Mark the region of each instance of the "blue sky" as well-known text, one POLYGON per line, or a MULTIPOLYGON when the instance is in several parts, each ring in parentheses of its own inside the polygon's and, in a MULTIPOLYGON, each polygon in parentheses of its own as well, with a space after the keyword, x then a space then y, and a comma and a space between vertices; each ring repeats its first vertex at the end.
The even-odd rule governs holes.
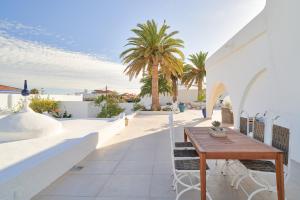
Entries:
POLYGON ((0 4, 0 67, 5 73, 0 73, 0 80, 5 84, 20 86, 21 83, 13 79, 29 79, 34 87, 54 88, 56 90, 66 90, 102 88, 107 84, 120 91, 131 90, 138 90, 138 80, 129 83, 127 77, 121 77, 124 68, 121 64, 119 57, 127 38, 132 35, 130 31, 137 23, 144 22, 148 19, 154 19, 160 23, 164 20, 171 26, 171 30, 179 30, 178 36, 185 41, 184 53, 187 55, 202 50, 212 53, 216 50, 246 24, 263 9, 266 0, 154 0, 150 1, 142 0, 87 0, 45 0, 41 1, 37 0, 18 1, 14 0, 2 0, 0 4), (7 49, 12 49, 14 58, 10 53, 7 49))

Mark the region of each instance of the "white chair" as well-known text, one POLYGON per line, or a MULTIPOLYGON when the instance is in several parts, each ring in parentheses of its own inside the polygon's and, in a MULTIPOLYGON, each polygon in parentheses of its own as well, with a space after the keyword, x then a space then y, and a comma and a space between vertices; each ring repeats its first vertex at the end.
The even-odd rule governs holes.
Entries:
MULTIPOLYGON (((250 119, 249 115, 246 111, 242 110, 240 114, 240 126, 239 126, 241 134, 249 135, 250 129, 250 119)), ((236 165, 240 165, 240 162, 237 160, 226 160, 222 166, 221 169, 221 174, 226 175, 225 171, 229 170, 233 172, 235 173, 233 174, 237 174, 233 167, 232 166, 236 165)), ((232 182, 231 184, 232 186, 235 178, 236 177, 234 177, 232 182)))
MULTIPOLYGON (((191 190, 197 190, 201 191, 200 186, 200 170, 199 161, 200 163, 199 157, 195 159, 187 158, 182 158, 175 157, 175 153, 173 137, 173 114, 169 115, 170 134, 171 156, 172 160, 173 180, 173 186, 176 192, 176 200, 179 200, 182 195, 187 192, 191 190), (180 192, 179 190, 179 186, 183 187, 183 188, 180 192)), ((207 196, 209 200, 212 200, 211 196, 207 190, 207 196)), ((206 170, 210 170, 209 169, 209 167, 207 166, 206 170)), ((207 171, 207 175, 208 177, 208 172, 210 171, 207 171)))
POLYGON ((194 148, 192 143, 190 142, 177 142, 175 141, 174 132, 174 118, 173 113, 170 113, 169 116, 170 135, 170 137, 174 150, 192 150, 196 149, 194 148))
MULTIPOLYGON (((267 110, 264 114, 258 113, 253 117, 252 131, 250 133, 250 126, 251 125, 247 124, 247 136, 251 137, 262 142, 264 142, 264 123, 267 112, 267 110)), ((247 172, 244 169, 244 167, 240 161, 237 161, 239 169, 239 174, 236 170, 235 173, 235 175, 232 180, 231 185, 233 187, 238 184, 239 184, 242 179, 247 176, 247 172)), ((249 124, 249 119, 247 121, 249 124)))
MULTIPOLYGON (((254 196, 260 192, 264 191, 277 192, 277 188, 264 177, 267 176, 275 176, 276 168, 275 170, 275 165, 273 161, 265 160, 241 160, 241 163, 244 165, 246 173, 237 181, 236 185, 236 189, 238 189, 241 183, 244 179, 248 177, 256 184, 261 187, 249 194, 245 191, 243 187, 240 188, 248 195, 248 200, 251 200, 254 196)), ((289 142, 290 134, 289 129, 284 127, 273 124, 272 135, 272 146, 283 151, 285 155, 284 160, 285 168, 284 166, 285 180, 285 184, 287 180, 288 168, 287 166, 289 161, 289 142)), ((273 122, 278 119, 278 115, 277 117, 273 118, 273 122)))

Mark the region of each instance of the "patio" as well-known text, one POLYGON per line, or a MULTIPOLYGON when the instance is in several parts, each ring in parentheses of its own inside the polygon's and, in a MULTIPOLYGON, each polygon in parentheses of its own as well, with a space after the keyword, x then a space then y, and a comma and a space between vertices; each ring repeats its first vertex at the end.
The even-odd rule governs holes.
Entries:
MULTIPOLYGON (((36 196, 33 200, 139 200, 174 200, 176 195, 171 187, 172 179, 170 148, 168 124, 168 115, 138 115, 129 122, 129 126, 107 143, 105 147, 95 151, 77 165, 79 167, 72 169, 36 196), (84 168, 79 169, 80 165, 84 168)), ((233 189, 230 185, 232 177, 230 173, 225 176, 220 175, 220 170, 221 162, 216 166, 213 160, 208 163, 211 169, 211 173, 207 180, 208 188, 214 200, 233 200, 248 199, 243 191, 233 189)), ((210 121, 201 119, 199 111, 189 111, 175 115, 176 136, 178 141, 183 141, 183 127, 188 126, 210 126, 210 121)), ((185 194, 182 199, 190 200, 193 199, 200 199, 199 191, 193 191, 185 194)), ((268 192, 257 195, 255 199, 276 199, 276 195, 268 192)), ((247 191, 255 189, 253 184, 247 180, 244 186, 247 191)), ((219 119, 219 112, 213 117, 219 119)), ((288 188, 286 193, 290 194, 288 188)))

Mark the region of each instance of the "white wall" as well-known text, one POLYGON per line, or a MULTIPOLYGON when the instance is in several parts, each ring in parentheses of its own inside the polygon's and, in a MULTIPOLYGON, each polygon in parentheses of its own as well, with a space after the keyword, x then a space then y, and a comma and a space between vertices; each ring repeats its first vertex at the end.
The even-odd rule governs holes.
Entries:
MULTIPOLYGON (((69 114, 72 114, 72 118, 95 118, 97 115, 101 110, 101 108, 95 105, 93 101, 61 101, 60 104, 60 108, 63 113, 66 109, 69 114)), ((133 112, 132 110, 133 108, 133 103, 120 103, 119 106, 125 109, 124 112, 127 114, 129 114, 133 112)))
MULTIPOLYGON (((187 103, 192 102, 197 100, 198 93, 197 89, 187 89, 183 88, 178 90, 178 102, 182 102, 187 103)), ((166 105, 166 103, 172 102, 172 96, 168 95, 160 95, 160 104, 162 105, 166 105)), ((146 96, 142 98, 140 103, 146 106, 148 106, 152 104, 152 99, 150 96, 146 96)))
MULTIPOLYGON (((5 109, 10 108, 10 104, 13 108, 15 106, 24 99, 22 95, 18 94, 0 94, 0 109, 5 109)), ((42 98, 47 98, 52 99, 58 101, 83 101, 83 96, 81 95, 50 95, 47 94, 43 95, 38 95, 42 98)), ((33 97, 36 95, 30 95, 29 98, 33 97)))
MULTIPOLYGON (((245 27, 207 60, 206 64, 207 68, 207 100, 208 114, 211 114, 212 105, 215 103, 215 94, 218 92, 228 92, 232 101, 235 118, 235 127, 238 127, 239 114, 241 110, 245 110, 252 115, 258 112, 263 112, 268 111, 267 122, 276 115, 280 115, 280 124, 290 129, 291 133, 291 158, 300 163, 300 134, 298 134, 300 127, 300 108, 298 105, 300 101, 300 91, 298 87, 300 83, 299 75, 300 71, 298 55, 299 54, 300 38, 299 40, 300 30, 299 21, 300 15, 299 11, 300 1, 292 0, 268 0, 265 9, 245 27), (224 88, 218 87, 223 84, 224 88)), ((271 132, 269 128, 266 134, 266 143, 270 143, 271 137, 271 132)))

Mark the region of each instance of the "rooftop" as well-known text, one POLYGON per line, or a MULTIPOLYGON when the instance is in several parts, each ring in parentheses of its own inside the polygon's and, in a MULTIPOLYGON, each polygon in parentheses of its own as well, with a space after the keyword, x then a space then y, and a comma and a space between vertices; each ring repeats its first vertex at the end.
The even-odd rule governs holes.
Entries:
MULTIPOLYGON (((104 147, 94 151, 77 165, 84 168, 73 168, 34 198, 33 200, 139 200, 174 200, 176 195, 171 187, 172 181, 172 177, 169 134, 168 125, 168 119, 167 115, 139 115, 129 121, 129 126, 111 140, 104 147)), ((216 167, 215 161, 210 161, 209 164, 211 171, 208 181, 208 189, 214 200, 238 200, 247 198, 242 190, 236 190, 231 187, 230 183, 233 174, 230 171, 226 176, 220 175, 221 160, 216 167)), ((176 140, 183 141, 183 126, 209 126, 211 122, 200 117, 199 111, 190 111, 175 115, 175 124, 176 140)), ((199 199, 199 191, 192 191, 183 196, 182 200, 199 199)), ((254 199, 276 199, 275 194, 267 192, 259 195, 254 199)), ((244 185, 247 190, 251 190, 255 187, 253 183, 247 180, 244 185)), ((293 195, 293 191, 288 190, 288 195, 293 195)), ((214 120, 218 119, 219 115, 215 115, 214 120)))
POLYGON ((18 92, 22 90, 21 89, 9 86, 4 85, 0 85, 0 92, 5 92, 14 91, 18 92))

